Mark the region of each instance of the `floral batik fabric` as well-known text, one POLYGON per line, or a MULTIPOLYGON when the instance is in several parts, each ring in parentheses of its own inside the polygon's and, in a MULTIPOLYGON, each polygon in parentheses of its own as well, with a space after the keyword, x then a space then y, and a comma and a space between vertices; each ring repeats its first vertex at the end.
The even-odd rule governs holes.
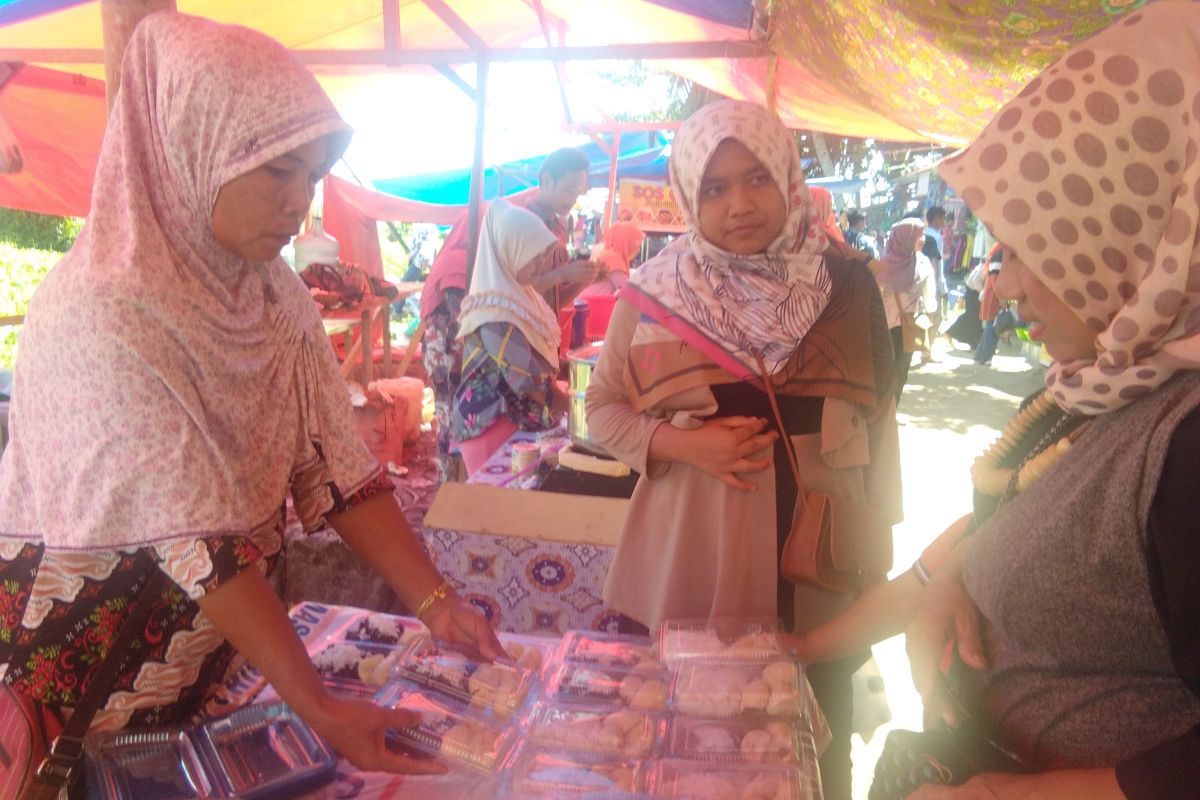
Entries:
POLYGON ((464 352, 461 382, 455 394, 452 412, 453 435, 455 441, 466 441, 481 434, 502 417, 506 416, 522 430, 542 430, 552 427, 550 408, 552 386, 558 370, 532 348, 516 326, 508 323, 485 323, 463 339, 464 352))
POLYGON ((426 319, 426 332, 422 340, 423 358, 435 400, 436 459, 439 481, 445 482, 457 476, 451 453, 452 441, 451 402, 461 378, 462 362, 462 343, 458 338, 458 316, 465 290, 447 288, 441 301, 426 319))

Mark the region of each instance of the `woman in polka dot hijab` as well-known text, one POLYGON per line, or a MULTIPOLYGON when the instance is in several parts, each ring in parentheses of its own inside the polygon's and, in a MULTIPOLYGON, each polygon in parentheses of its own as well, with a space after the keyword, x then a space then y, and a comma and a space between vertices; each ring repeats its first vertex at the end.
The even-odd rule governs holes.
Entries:
POLYGON ((1045 380, 1057 403, 1066 410, 1092 415, 1115 411, 1163 384, 1179 370, 1200 369, 1200 56, 1195 33, 1200 27, 1200 7, 1190 3, 1161 3, 1128 16, 1066 55, 1027 86, 968 148, 942 164, 938 171, 1013 256, 1020 259, 1096 336, 1096 358, 1056 359, 1045 380))

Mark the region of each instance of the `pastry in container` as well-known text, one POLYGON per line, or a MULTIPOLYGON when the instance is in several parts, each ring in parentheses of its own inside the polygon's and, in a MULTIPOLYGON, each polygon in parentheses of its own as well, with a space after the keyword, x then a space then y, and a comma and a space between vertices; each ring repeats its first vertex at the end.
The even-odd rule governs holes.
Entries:
POLYGON ((510 775, 510 796, 517 798, 618 798, 633 796, 643 788, 647 768, 645 762, 633 758, 609 757, 573 752, 556 751, 537 747, 524 747, 514 762, 510 775))
POLYGON ((647 638, 588 631, 570 631, 564 636, 561 652, 563 661, 567 662, 625 669, 644 674, 660 673, 664 668, 658 657, 657 644, 647 638))
POLYGON ((659 762, 651 779, 654 797, 693 800, 821 800, 821 789, 808 775, 794 765, 778 764, 717 764, 669 759, 659 762))
POLYGON ((500 717, 506 718, 515 714, 525 703, 534 684, 533 672, 500 662, 489 663, 474 660, 464 654, 440 646, 431 639, 425 638, 415 643, 398 665, 397 674, 417 684, 443 693, 477 710, 489 711, 500 717))
POLYGON ((543 747, 644 758, 651 756, 665 729, 665 720, 661 715, 646 711, 605 706, 575 706, 539 702, 531 709, 525 724, 529 741, 543 747))
POLYGON ((331 641, 309 656, 318 673, 327 683, 350 689, 362 689, 372 693, 386 684, 401 661, 408 648, 357 641, 331 641))
POLYGON ((516 666, 536 674, 540 673, 545 664, 549 662, 560 643, 558 639, 542 636, 525 635, 506 633, 498 633, 497 638, 516 666))
POLYGON ((672 684, 671 708, 678 713, 697 717, 720 718, 738 716, 795 718, 806 713, 807 684, 800 666, 793 661, 741 662, 687 660, 679 665, 672 684))
POLYGON ((256 705, 239 709, 224 717, 208 721, 197 728, 196 738, 214 780, 224 797, 237 797, 245 800, 281 796, 291 796, 332 779, 337 761, 335 753, 283 703, 268 705, 256 705))
POLYGON ((694 760, 738 763, 742 762, 757 763, 763 762, 806 763, 815 759, 815 751, 809 726, 798 720, 772 720, 737 718, 723 719, 707 719, 685 716, 676 716, 671 720, 666 749, 667 757, 694 760))
POLYGON ((665 709, 669 678, 665 672, 649 674, 611 667, 563 662, 557 665, 548 673, 545 696, 553 702, 602 705, 654 711, 665 709))
POLYGON ((407 647, 417 638, 428 635, 428 629, 417 620, 384 613, 370 612, 352 621, 341 634, 341 638, 346 641, 364 642, 395 647, 407 647))
POLYGON ((459 701, 436 694, 422 687, 403 681, 398 681, 386 687, 376 698, 376 702, 385 707, 409 710, 419 714, 419 722, 413 726, 391 729, 388 733, 389 741, 425 754, 435 756, 454 766, 479 774, 494 775, 507 766, 517 740, 517 729, 494 717, 477 714, 459 701))
POLYGON ((660 658, 670 667, 689 659, 742 661, 779 658, 785 655, 780 635, 779 620, 763 618, 712 618, 708 619, 670 619, 663 622, 659 629, 660 658))

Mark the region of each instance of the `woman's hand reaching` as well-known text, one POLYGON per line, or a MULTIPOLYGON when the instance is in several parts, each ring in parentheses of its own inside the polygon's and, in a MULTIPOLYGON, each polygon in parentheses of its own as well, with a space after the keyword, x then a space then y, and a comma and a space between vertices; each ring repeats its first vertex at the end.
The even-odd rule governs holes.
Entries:
POLYGON ((422 619, 435 638, 452 645, 471 657, 488 661, 509 658, 483 614, 466 600, 452 592, 445 599, 435 602, 424 615, 422 619))
POLYGON ((407 710, 384 708, 367 701, 329 695, 321 702, 319 711, 306 717, 305 721, 341 755, 359 770, 411 774, 443 774, 447 768, 437 761, 415 758, 393 750, 386 745, 385 734, 390 729, 413 726, 421 721, 418 714, 407 710))

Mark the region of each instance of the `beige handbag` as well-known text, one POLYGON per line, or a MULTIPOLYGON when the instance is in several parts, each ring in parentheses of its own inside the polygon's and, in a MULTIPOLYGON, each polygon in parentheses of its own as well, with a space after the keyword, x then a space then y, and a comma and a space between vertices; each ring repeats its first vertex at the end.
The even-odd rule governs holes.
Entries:
POLYGON ((786 581, 838 592, 856 592, 869 585, 885 579, 892 562, 892 541, 891 522, 884 512, 864 502, 857 502, 823 492, 804 488, 793 443, 787 435, 774 389, 760 357, 758 365, 776 419, 797 487, 797 504, 791 528, 780 557, 780 573, 786 581))

